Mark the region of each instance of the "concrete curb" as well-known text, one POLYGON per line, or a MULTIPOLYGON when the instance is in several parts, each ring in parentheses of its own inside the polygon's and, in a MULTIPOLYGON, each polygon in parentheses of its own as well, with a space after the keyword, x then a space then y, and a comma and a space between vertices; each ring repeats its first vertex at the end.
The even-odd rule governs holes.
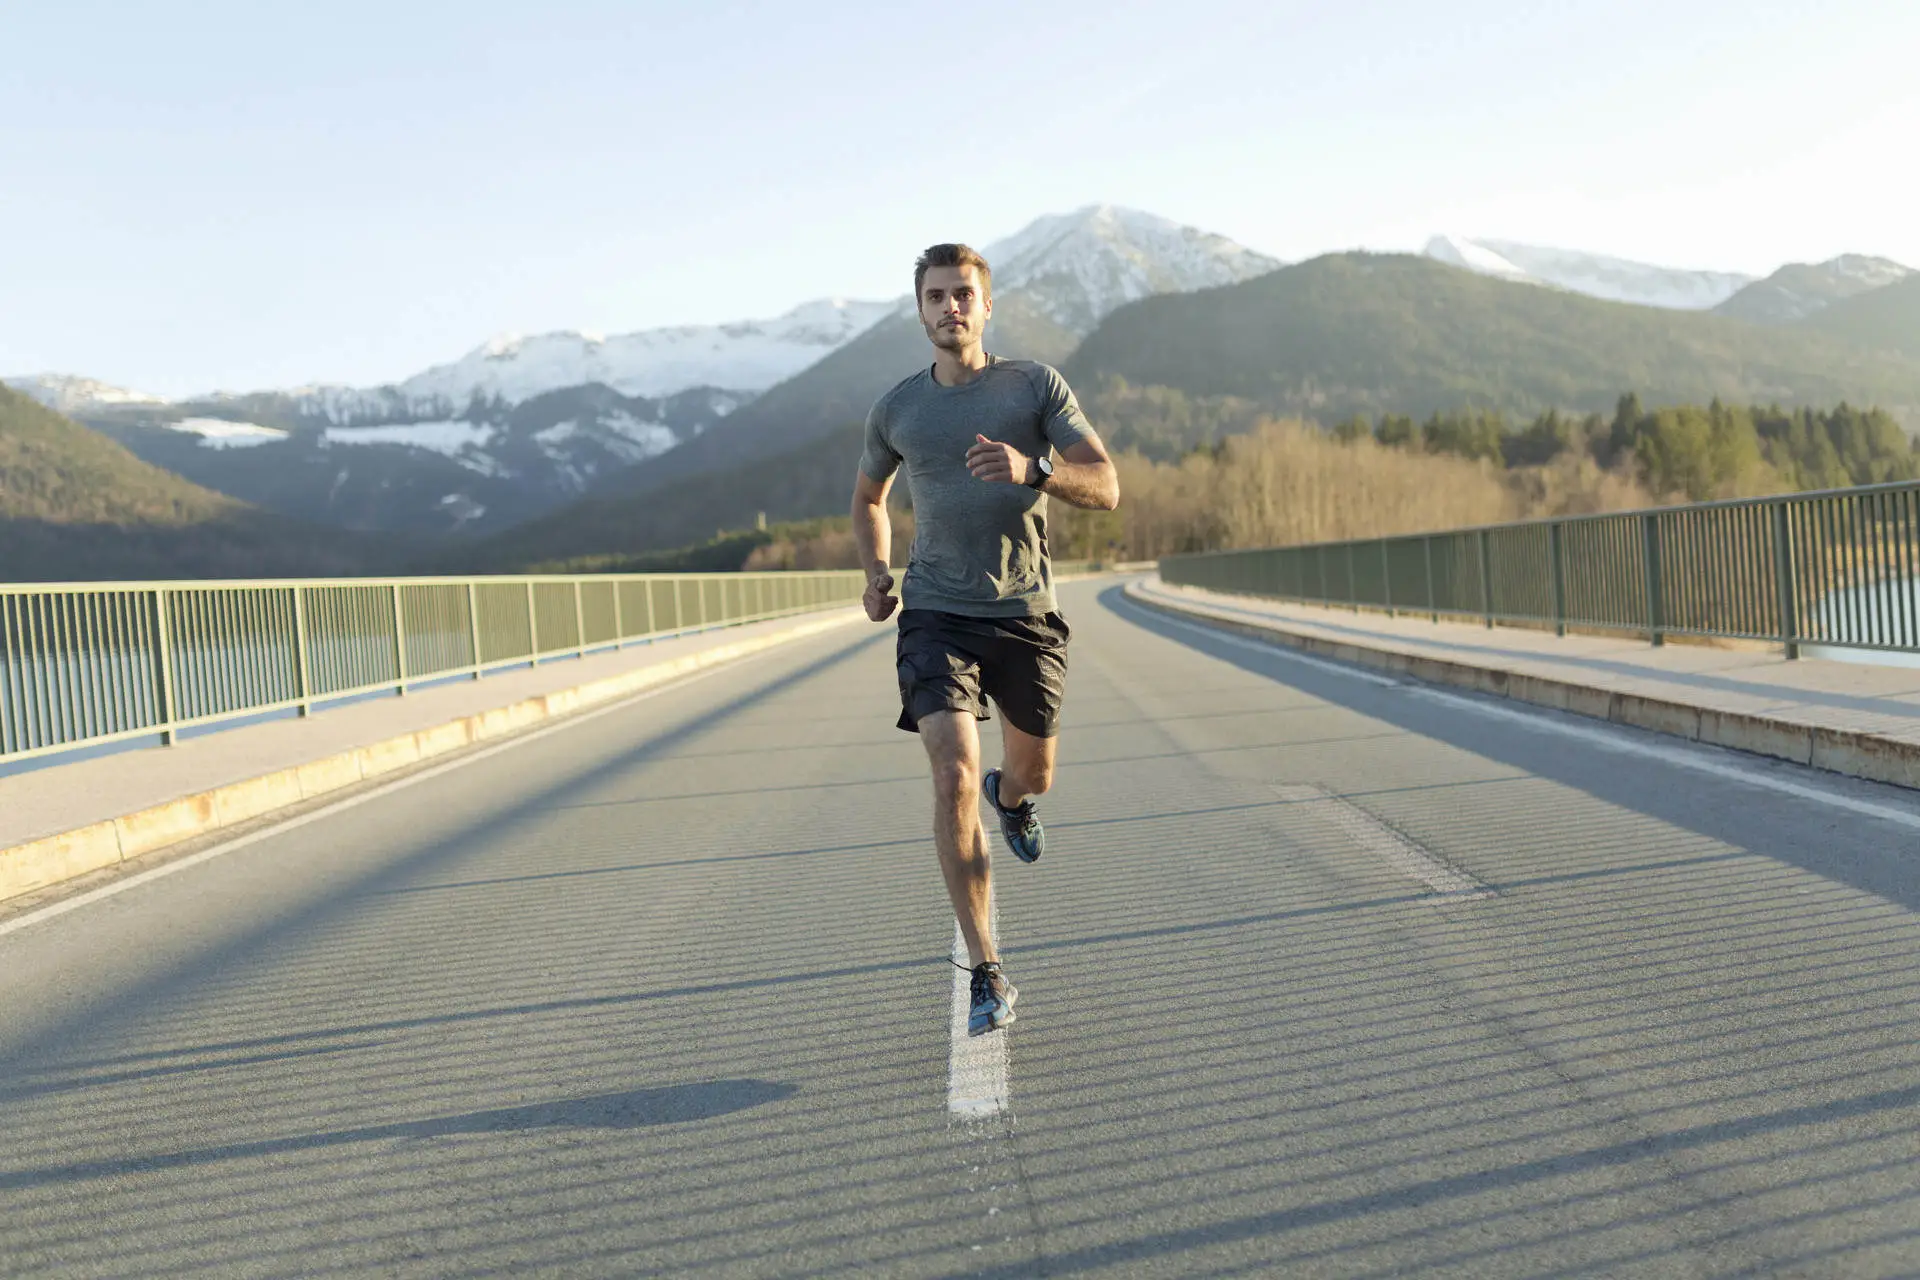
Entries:
POLYGON ((713 647, 570 688, 537 696, 278 771, 175 799, 160 805, 0 850, 0 902, 85 874, 120 864, 172 844, 237 824, 484 741, 504 737, 544 721, 561 718, 679 677, 847 624, 865 615, 835 610, 834 616, 814 619, 766 635, 713 647))
POLYGON ((1406 676, 1430 684, 1461 688, 1717 746, 1788 761, 1847 776, 1920 789, 1920 745, 1870 732, 1813 726, 1781 718, 1739 713, 1378 647, 1331 640, 1290 629, 1278 620, 1271 625, 1211 609, 1199 602, 1173 600, 1153 594, 1136 581, 1123 588, 1128 598, 1143 607, 1318 656, 1406 676))

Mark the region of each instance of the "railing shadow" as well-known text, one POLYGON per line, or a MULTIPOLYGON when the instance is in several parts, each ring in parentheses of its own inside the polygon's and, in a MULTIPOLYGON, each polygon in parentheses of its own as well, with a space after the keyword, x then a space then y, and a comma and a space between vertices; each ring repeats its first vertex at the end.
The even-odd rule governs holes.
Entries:
MULTIPOLYGON (((1287 649, 1275 645, 1270 656, 1236 641, 1213 640, 1132 602, 1117 588, 1101 593, 1100 604, 1128 623, 1267 679, 1278 680, 1318 698, 1423 737, 1448 744, 1584 792, 1606 802, 1780 860, 1880 896, 1913 910, 1920 910, 1920 865, 1907 854, 1906 832, 1886 841, 1884 856, 1850 857, 1788 837, 1761 807, 1703 807, 1664 783, 1668 766, 1626 755, 1605 755, 1606 768, 1596 770, 1592 751, 1547 733, 1529 733, 1493 719, 1460 714, 1438 703, 1408 697, 1403 690, 1352 679, 1297 660, 1287 649)), ((1920 797, 1888 786, 1834 777, 1831 784, 1875 791, 1887 803, 1920 811, 1920 797)), ((1799 767, 1755 757, 1749 762, 1754 770, 1794 770, 1799 767)), ((1530 708, 1544 719, 1567 714, 1530 708)), ((1450 689, 1451 696, 1471 698, 1486 696, 1450 689)), ((1610 725, 1609 730, 1631 735, 1641 731, 1610 725)))

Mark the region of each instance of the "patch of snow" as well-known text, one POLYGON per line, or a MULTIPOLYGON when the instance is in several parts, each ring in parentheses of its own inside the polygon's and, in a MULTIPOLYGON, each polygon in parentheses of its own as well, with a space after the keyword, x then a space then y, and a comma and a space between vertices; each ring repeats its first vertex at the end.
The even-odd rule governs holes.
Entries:
POLYGON ((1740 273, 1662 267, 1593 253, 1537 246, 1496 239, 1473 240, 1455 236, 1435 236, 1426 247, 1427 256, 1488 275, 1523 282, 1551 286, 1602 299, 1671 309, 1704 310, 1718 305, 1755 279, 1740 273))
POLYGON ((434 451, 454 458, 466 451, 482 449, 492 441, 495 431, 492 426, 459 420, 353 427, 328 427, 322 434, 328 444, 360 445, 393 444, 434 451))
POLYGON ((465 493, 452 493, 443 496, 438 505, 453 518, 455 529, 483 516, 488 508, 465 493))
POLYGON ((191 417, 163 424, 167 429, 198 435, 202 447, 219 448, 249 447, 287 440, 289 433, 283 430, 250 423, 203 417, 191 417))
POLYGON ((1425 247, 1425 256, 1484 274, 1538 283, 1523 269, 1482 244, 1455 237, 1442 235, 1433 237, 1425 247))
POLYGON ((608 452, 628 463, 640 462, 665 452, 681 442, 673 430, 661 423, 642 421, 625 412, 615 412, 604 416, 599 423, 606 433, 601 442, 608 452))
POLYGON ((574 419, 558 422, 533 434, 533 439, 551 454, 553 448, 578 434, 579 424, 574 419))
POLYGON ((478 474, 491 478, 512 478, 516 473, 490 454, 477 450, 455 454, 453 460, 463 467, 478 474))

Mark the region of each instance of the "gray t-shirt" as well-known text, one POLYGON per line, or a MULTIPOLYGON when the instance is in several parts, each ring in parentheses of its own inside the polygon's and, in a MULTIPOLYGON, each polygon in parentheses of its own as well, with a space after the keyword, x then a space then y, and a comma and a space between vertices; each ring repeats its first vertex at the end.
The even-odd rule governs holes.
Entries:
POLYGON ((1037 362, 989 357, 988 366, 967 384, 950 387, 935 382, 930 367, 901 382, 878 400, 868 416, 861 469, 873 481, 883 481, 905 464, 917 524, 902 592, 902 608, 938 610, 976 617, 1019 617, 1046 614, 1056 609, 1046 534, 1047 495, 1024 485, 977 480, 968 469, 967 454, 979 435, 1010 445, 1033 458, 1096 436, 1067 385, 1055 369, 1037 362))

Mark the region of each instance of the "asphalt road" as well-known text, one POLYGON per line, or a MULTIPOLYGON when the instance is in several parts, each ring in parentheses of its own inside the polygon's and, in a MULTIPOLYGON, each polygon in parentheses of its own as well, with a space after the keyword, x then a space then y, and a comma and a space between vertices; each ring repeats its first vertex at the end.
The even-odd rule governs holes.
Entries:
POLYGON ((1022 998, 1005 1054, 1008 1112, 967 1122, 949 1110, 951 926, 926 830, 929 794, 918 743, 896 730, 889 627, 811 639, 432 776, 57 917, 0 933, 0 1275, 795 1275, 1858 1276, 1920 1274, 1920 796, 1637 735, 1366 678, 1159 620, 1091 582, 1065 591, 1075 633, 1067 725, 1042 864, 999 859, 1002 944, 1022 998))

